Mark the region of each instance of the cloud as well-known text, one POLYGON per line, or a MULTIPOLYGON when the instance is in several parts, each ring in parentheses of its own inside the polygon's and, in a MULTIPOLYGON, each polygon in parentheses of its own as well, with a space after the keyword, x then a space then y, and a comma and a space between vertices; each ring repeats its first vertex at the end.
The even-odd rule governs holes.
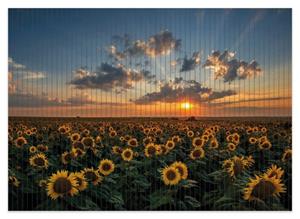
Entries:
POLYGON ((212 100, 222 98, 226 96, 235 95, 237 92, 229 90, 227 91, 214 91, 210 88, 203 87, 200 83, 193 80, 186 81, 181 78, 175 78, 174 80, 166 83, 162 84, 158 92, 147 93, 147 94, 133 101, 134 103, 139 104, 149 104, 157 102, 175 103, 181 101, 188 100, 195 103, 208 102, 212 100))
POLYGON ((8 60, 9 69, 14 70, 19 70, 26 69, 26 66, 22 64, 18 63, 17 62, 12 59, 14 58, 9 57, 8 60))
POLYGON ((194 52, 191 58, 184 57, 182 66, 180 70, 180 72, 189 71, 195 69, 196 66, 200 64, 201 60, 200 56, 200 52, 194 52))
POLYGON ((107 49, 107 53, 108 51, 109 56, 115 58, 116 61, 120 61, 125 58, 125 54, 121 52, 118 51, 116 46, 114 45, 109 46, 107 49))
POLYGON ((134 83, 143 80, 147 81, 151 80, 154 76, 148 71, 142 70, 140 71, 132 69, 128 69, 124 67, 124 66, 120 64, 116 66, 111 65, 106 63, 102 63, 100 67, 97 68, 95 72, 90 72, 85 69, 78 69, 75 73, 75 78, 69 83, 80 89, 99 89, 105 91, 110 91, 114 90, 118 92, 133 88, 134 83))
POLYGON ((244 79, 259 75, 262 73, 262 69, 259 66, 257 62, 253 60, 249 63, 244 61, 238 61, 238 60, 234 58, 235 54, 235 53, 225 50, 222 54, 220 51, 215 51, 210 55, 208 57, 206 61, 203 66, 204 67, 212 69, 214 73, 215 79, 223 78, 225 83, 226 82, 230 82, 236 79, 244 79))
POLYGON ((12 72, 8 72, 8 87, 9 93, 14 93, 16 90, 16 82, 14 81, 12 72))
POLYGON ((47 76, 45 72, 35 71, 33 71, 27 68, 28 67, 24 65, 16 62, 16 61, 12 60, 14 59, 10 57, 8 59, 8 63, 9 69, 12 75, 17 74, 18 74, 18 78, 26 80, 30 80, 41 79, 48 77, 47 76))
POLYGON ((57 98, 51 98, 44 94, 42 95, 36 95, 28 93, 26 93, 17 92, 9 95, 9 107, 35 107, 54 106, 58 106, 62 105, 62 102, 57 98))
POLYGON ((265 97, 253 98, 237 99, 239 100, 234 99, 229 101, 215 102, 210 104, 213 105, 229 105, 239 103, 243 103, 252 102, 261 101, 265 102, 268 101, 285 100, 290 100, 293 98, 290 96, 280 96, 278 97, 265 97))
POLYGON ((114 57, 115 59, 119 61, 123 59, 127 56, 131 57, 138 56, 142 56, 155 57, 161 55, 168 55, 173 50, 178 50, 181 46, 181 39, 175 39, 171 31, 164 30, 154 35, 153 35, 146 40, 139 39, 137 40, 130 40, 128 35, 120 36, 113 36, 113 40, 114 44, 110 46, 107 50, 110 56, 114 57), (119 51, 116 45, 119 44, 125 50, 119 51))
POLYGON ((23 73, 23 79, 28 80, 41 79, 46 78, 46 74, 43 72, 38 72, 28 71, 27 73, 27 71, 23 73))
POLYGON ((164 30, 157 34, 150 37, 147 44, 147 48, 146 52, 150 57, 154 57, 158 55, 166 55, 170 53, 172 49, 179 49, 181 46, 181 40, 179 39, 175 39, 170 31, 166 30, 164 30))
POLYGON ((96 104, 97 102, 92 99, 87 93, 80 93, 82 94, 77 94, 73 96, 68 98, 67 100, 63 101, 64 104, 69 105, 76 106, 81 105, 96 104))
POLYGON ((28 108, 35 107, 33 108, 46 107, 55 107, 59 106, 63 107, 70 106, 74 107, 78 106, 89 105, 99 105, 120 106, 125 105, 124 103, 112 102, 99 102, 94 100, 86 93, 85 92, 74 95, 66 99, 53 98, 49 97, 47 93, 43 93, 40 95, 22 92, 16 92, 14 93, 10 93, 9 96, 9 107, 21 107, 28 108))

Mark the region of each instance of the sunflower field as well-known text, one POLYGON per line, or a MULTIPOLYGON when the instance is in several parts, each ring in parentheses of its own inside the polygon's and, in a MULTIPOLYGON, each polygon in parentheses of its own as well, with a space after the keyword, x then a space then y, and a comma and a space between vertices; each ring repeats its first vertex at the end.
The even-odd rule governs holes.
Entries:
POLYGON ((9 118, 8 142, 9 156, 8 184, 9 188, 9 210, 241 210, 291 210, 292 202, 292 173, 291 169, 292 151, 291 118, 229 119, 212 119, 191 121, 180 119, 158 119, 154 118, 128 119, 40 118, 9 118))

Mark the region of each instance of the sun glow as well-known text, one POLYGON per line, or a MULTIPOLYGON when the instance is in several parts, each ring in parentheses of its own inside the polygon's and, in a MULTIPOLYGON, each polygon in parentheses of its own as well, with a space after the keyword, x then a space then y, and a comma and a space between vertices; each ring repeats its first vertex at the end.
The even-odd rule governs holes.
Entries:
POLYGON ((185 102, 181 103, 181 108, 186 110, 190 110, 192 108, 192 104, 188 102, 185 102))

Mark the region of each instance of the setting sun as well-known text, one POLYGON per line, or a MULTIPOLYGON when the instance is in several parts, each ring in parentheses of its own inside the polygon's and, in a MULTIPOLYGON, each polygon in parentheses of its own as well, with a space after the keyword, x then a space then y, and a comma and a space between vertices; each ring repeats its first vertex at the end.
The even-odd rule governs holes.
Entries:
POLYGON ((181 108, 187 110, 191 109, 192 108, 192 104, 188 102, 183 102, 185 103, 181 103, 181 108))

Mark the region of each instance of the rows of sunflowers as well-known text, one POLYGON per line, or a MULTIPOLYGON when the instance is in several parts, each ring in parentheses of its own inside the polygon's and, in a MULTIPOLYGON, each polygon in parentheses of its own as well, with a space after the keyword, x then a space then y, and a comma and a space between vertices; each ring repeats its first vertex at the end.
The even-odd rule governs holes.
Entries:
POLYGON ((278 119, 245 120, 240 119, 187 121, 176 119, 80 119, 67 119, 9 118, 9 210, 15 210, 291 210, 292 191, 291 162, 292 152, 291 123, 290 119, 278 119))

